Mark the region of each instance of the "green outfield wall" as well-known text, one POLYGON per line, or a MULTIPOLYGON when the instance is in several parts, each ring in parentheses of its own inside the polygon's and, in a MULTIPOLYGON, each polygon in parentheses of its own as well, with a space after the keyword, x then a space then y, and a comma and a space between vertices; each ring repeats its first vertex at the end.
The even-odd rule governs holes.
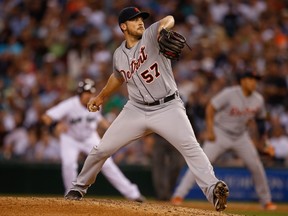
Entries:
MULTIPOLYGON (((64 190, 61 174, 61 164, 41 163, 29 163, 17 161, 0 161, 0 194, 16 194, 55 195, 64 195, 64 190)), ((132 182, 137 184, 142 194, 148 197, 154 197, 155 194, 152 181, 151 171, 150 167, 144 166, 124 166, 120 168, 123 172, 132 182)), ((96 183, 92 185, 88 191, 87 196, 91 195, 92 196, 96 195, 103 196, 121 196, 119 192, 108 182, 104 176, 100 173, 97 178, 96 183)), ((83 165, 79 164, 79 171, 83 165)))

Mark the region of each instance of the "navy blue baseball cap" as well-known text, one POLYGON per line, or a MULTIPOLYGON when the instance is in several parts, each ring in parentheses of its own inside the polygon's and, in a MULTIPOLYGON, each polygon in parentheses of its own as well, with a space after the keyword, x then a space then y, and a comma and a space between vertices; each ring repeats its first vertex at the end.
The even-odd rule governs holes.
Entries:
POLYGON ((242 74, 240 75, 240 79, 245 78, 253 78, 257 80, 261 80, 262 77, 258 74, 257 73, 257 72, 249 69, 247 70, 242 74))
POLYGON ((119 26, 122 22, 123 23, 138 16, 140 16, 144 19, 148 18, 150 15, 150 14, 146 12, 142 12, 136 7, 127 7, 125 8, 121 11, 119 15, 118 20, 119 26))

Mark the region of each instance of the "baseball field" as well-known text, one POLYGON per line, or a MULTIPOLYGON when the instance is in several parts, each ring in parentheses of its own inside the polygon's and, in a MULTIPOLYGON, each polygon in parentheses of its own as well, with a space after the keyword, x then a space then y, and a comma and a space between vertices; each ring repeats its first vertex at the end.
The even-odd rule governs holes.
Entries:
POLYGON ((174 206, 167 202, 162 202, 148 199, 145 203, 140 203, 128 201, 121 198, 93 197, 86 197, 81 201, 70 201, 66 200, 61 197, 43 196, 6 196, 2 195, 0 198, 0 215, 3 216, 51 216, 75 216, 83 215, 120 216, 146 216, 144 215, 151 216, 189 216, 223 216, 228 215, 269 216, 288 216, 288 203, 279 203, 277 211, 263 211, 260 207, 258 203, 242 203, 230 202, 226 211, 220 213, 215 211, 209 203, 204 201, 187 201, 181 206, 174 206))

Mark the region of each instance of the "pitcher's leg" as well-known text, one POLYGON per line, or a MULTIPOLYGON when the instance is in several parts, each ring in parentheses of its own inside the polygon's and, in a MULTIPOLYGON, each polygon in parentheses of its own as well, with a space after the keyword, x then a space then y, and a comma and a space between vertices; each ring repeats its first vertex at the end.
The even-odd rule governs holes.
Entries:
MULTIPOLYGON (((192 188, 195 182, 195 178, 193 174, 189 168, 185 173, 179 184, 176 189, 173 195, 173 197, 178 197, 185 198, 185 197, 189 192, 192 188)), ((203 150, 204 152, 207 156, 210 162, 212 163, 226 150, 217 143, 207 142, 205 142, 203 146, 203 150)))
POLYGON ((98 146, 94 146, 93 148, 87 157, 80 173, 77 178, 76 182, 73 182, 73 186, 71 190, 75 190, 81 192, 82 195, 86 194, 88 187, 95 182, 96 178, 102 167, 107 158, 108 158, 120 148, 126 145, 132 141, 142 136, 145 132, 145 115, 132 108, 127 108, 127 104, 122 111, 118 116, 113 122, 107 130, 98 146), (125 129, 129 128, 129 130, 125 129))
POLYGON ((183 105, 178 102, 176 102, 173 107, 161 112, 154 116, 152 116, 149 119, 151 123, 149 125, 153 130, 164 138, 174 146, 182 154, 186 161, 190 169, 195 176, 196 181, 199 186, 209 201, 213 204, 213 191, 214 187, 218 180, 215 176, 212 166, 206 155, 203 151, 196 139, 191 125, 188 119, 183 105))
POLYGON ((95 182, 96 178, 102 167, 104 163, 108 157, 103 154, 96 149, 97 147, 92 149, 92 150, 87 157, 82 168, 82 169, 77 178, 73 183, 72 182, 73 186, 70 190, 75 190, 81 192, 82 196, 87 193, 87 190, 90 186, 92 184, 95 182))
POLYGON ((128 199, 133 200, 138 198, 142 195, 141 194, 136 184, 132 184, 125 176, 113 161, 111 157, 109 157, 104 164, 101 170, 103 174, 109 181, 122 195, 128 199))
POLYGON ((261 204, 265 204, 269 202, 271 202, 271 195, 266 176, 264 168, 262 163, 261 162, 258 154, 250 139, 247 138, 237 145, 236 152, 238 153, 239 157, 241 157, 250 171, 253 179, 256 192, 259 198, 261 204))

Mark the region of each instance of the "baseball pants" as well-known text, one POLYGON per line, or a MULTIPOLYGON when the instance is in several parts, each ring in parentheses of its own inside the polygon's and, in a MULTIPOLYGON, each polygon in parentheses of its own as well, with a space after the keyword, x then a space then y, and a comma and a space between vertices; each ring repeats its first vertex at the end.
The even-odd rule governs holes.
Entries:
MULTIPOLYGON (((265 204, 271 201, 271 196, 266 177, 264 169, 256 149, 249 136, 247 133, 236 139, 231 138, 231 135, 227 134, 223 131, 216 127, 215 128, 216 142, 204 142, 203 149, 212 164, 222 153, 223 153, 230 149, 231 149, 242 159, 249 170, 251 172, 253 181, 255 186, 256 192, 259 198, 261 204, 265 204)), ((195 182, 195 176, 188 170, 187 170, 180 183, 173 194, 174 198, 176 196, 185 197, 189 192, 193 186, 195 182)))
POLYGON ((192 172, 195 174, 196 181, 209 201, 213 204, 213 189, 218 180, 214 174, 213 168, 208 159, 196 139, 191 125, 186 114, 186 112, 181 99, 176 99, 160 105, 149 107, 129 101, 118 116, 110 126, 104 135, 99 145, 94 147, 88 156, 85 162, 82 170, 73 184, 72 190, 77 190, 84 194, 86 193, 89 186, 95 182, 97 174, 98 174, 106 160, 108 158, 120 148, 150 132, 154 132, 160 135, 175 147, 183 156, 192 172))

